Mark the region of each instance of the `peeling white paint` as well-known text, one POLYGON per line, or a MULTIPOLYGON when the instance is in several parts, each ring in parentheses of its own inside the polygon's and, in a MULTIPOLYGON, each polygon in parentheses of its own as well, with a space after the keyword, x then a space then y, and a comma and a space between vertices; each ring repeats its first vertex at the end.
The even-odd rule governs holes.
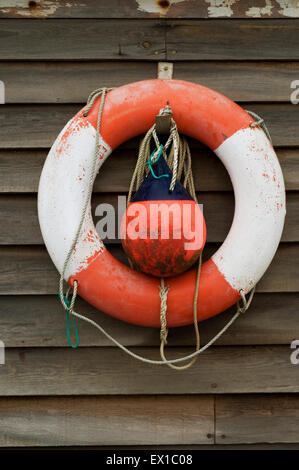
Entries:
POLYGON ((136 0, 136 1, 138 5, 138 10, 150 13, 157 13, 163 15, 165 15, 171 6, 173 4, 180 3, 186 0, 169 0, 169 6, 163 8, 159 5, 158 0, 136 0))
MULTIPOLYGON (((28 0, 0 0, 0 12, 4 14, 13 14, 15 9, 17 15, 21 17, 45 17, 54 15, 57 10, 61 8, 61 3, 54 0, 36 0, 36 6, 32 7, 28 7, 28 0)), ((271 17, 275 7, 274 16, 279 16, 299 18, 299 0, 264 0, 264 6, 255 6, 255 3, 261 3, 253 0, 252 4, 245 13, 246 16, 252 18, 271 17)), ((205 0, 207 7, 207 16, 211 18, 224 17, 238 17, 238 14, 233 11, 233 6, 239 2, 240 8, 245 6, 243 0, 205 0)), ((185 2, 188 9, 188 0, 166 0, 164 6, 159 5, 159 0, 135 0, 138 6, 137 10, 151 14, 158 14, 161 16, 165 16, 172 5, 185 2)), ((64 8, 75 8, 82 5, 82 2, 68 2, 63 5, 64 8)))
POLYGON ((262 17, 267 15, 271 17, 272 7, 273 9, 272 0, 265 0, 265 4, 264 7, 257 7, 253 6, 248 9, 245 14, 249 17, 257 18, 262 17))
MULTIPOLYGON (((5 6, 2 8, 0 3, 0 11, 7 14, 11 13, 11 9, 17 9, 20 16, 26 16, 31 17, 36 14, 36 16, 49 16, 54 14, 60 8, 60 4, 56 1, 46 0, 36 0, 36 6, 29 8, 27 0, 5 0, 5 6)), ((77 6, 76 4, 66 3, 65 7, 71 8, 71 7, 75 8, 77 6)))
MULTIPOLYGON (((265 2, 264 6, 255 6, 253 0, 253 4, 245 13, 246 17, 258 18, 267 16, 271 17, 273 8, 278 6, 282 9, 278 10, 279 15, 289 17, 299 17, 299 0, 264 0, 265 2)), ((214 18, 221 17, 232 17, 238 15, 235 15, 232 7, 240 1, 240 7, 242 7, 242 0, 204 0, 207 5, 207 11, 208 17, 214 18)), ((160 6, 158 0, 136 0, 138 6, 138 10, 150 13, 165 15, 171 6, 173 4, 181 2, 185 0, 169 0, 169 6, 164 8, 160 6)))
POLYGON ((232 5, 233 5, 239 0, 205 0, 206 3, 210 5, 208 8, 208 16, 211 17, 231 17, 233 14, 232 5))
POLYGON ((289 17, 299 17, 299 1, 297 0, 276 0, 282 9, 278 11, 281 15, 289 17))

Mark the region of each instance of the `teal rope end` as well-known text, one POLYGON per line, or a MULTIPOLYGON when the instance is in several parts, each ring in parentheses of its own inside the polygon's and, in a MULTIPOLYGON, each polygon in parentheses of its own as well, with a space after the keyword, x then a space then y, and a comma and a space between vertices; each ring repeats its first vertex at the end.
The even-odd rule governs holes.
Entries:
MULTIPOLYGON (((68 310, 65 310, 66 314, 67 331, 67 335, 68 343, 71 348, 76 349, 79 345, 79 336, 78 329, 76 323, 76 321, 74 315, 72 315, 73 319, 73 324, 75 332, 76 338, 76 344, 74 345, 71 340, 70 335, 70 328, 69 315, 70 315, 68 310)), ((70 303, 69 299, 65 296, 63 296, 64 301, 68 308, 69 306, 70 308, 70 303)), ((60 293, 58 293, 58 296, 61 300, 61 296, 60 293)))
POLYGON ((153 163, 151 160, 152 156, 157 152, 157 149, 153 151, 149 158, 149 159, 146 163, 149 167, 152 175, 155 179, 159 179, 165 177, 169 177, 169 175, 167 174, 163 174, 159 176, 156 175, 153 170, 152 165, 157 163, 162 154, 163 149, 163 145, 161 144, 158 155, 155 161, 153 163))

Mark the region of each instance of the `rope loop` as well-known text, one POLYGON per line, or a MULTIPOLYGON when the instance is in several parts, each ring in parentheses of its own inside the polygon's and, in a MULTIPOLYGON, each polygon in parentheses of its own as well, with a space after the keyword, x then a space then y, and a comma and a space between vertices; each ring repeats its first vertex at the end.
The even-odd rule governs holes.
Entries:
POLYGON ((145 163, 149 166, 152 176, 156 179, 160 179, 164 177, 166 177, 166 179, 169 175, 168 174, 164 174, 157 176, 154 172, 152 165, 157 163, 160 158, 163 151, 164 146, 161 143, 160 148, 155 149, 150 156, 147 162, 145 163))
POLYGON ((85 111, 83 114, 84 117, 88 117, 87 116, 95 101, 98 97, 102 96, 102 99, 103 101, 106 94, 106 93, 114 89, 115 88, 112 88, 102 87, 95 90, 91 93, 90 94, 87 100, 87 106, 85 111))
POLYGON ((237 303, 238 309, 241 312, 239 313, 244 313, 247 311, 251 304, 255 291, 255 286, 251 291, 249 296, 248 300, 247 300, 243 289, 240 289, 239 293, 240 293, 242 301, 242 305, 241 307, 239 302, 237 303))
MULTIPOLYGON (((73 309, 77 294, 77 282, 75 279, 74 284, 74 285, 71 302, 70 302, 68 297, 70 292, 71 288, 68 289, 66 293, 67 294, 63 296, 63 301, 66 306, 65 310, 66 314, 67 332, 67 337, 69 346, 75 349, 79 346, 79 335, 75 317, 73 314, 73 309), (76 344, 74 345, 71 340, 70 335, 70 328, 69 315, 72 314, 73 325, 74 327, 76 338, 76 344)), ((58 294, 59 298, 61 298, 61 294, 58 294)))
MULTIPOLYGON (((167 344, 167 339, 168 333, 166 316, 167 310, 167 297, 169 288, 165 289, 164 280, 162 277, 161 281, 160 292, 161 303, 160 312, 160 354, 162 361, 166 364, 171 368, 177 370, 185 370, 192 366, 196 361, 198 356, 194 356, 189 363, 182 366, 175 366, 172 362, 167 360, 165 354, 164 349, 167 344)), ((199 258, 196 281, 195 287, 195 291, 193 305, 193 321, 196 340, 196 347, 195 352, 198 352, 200 348, 200 336, 197 317, 197 305, 198 297, 199 283, 202 261, 202 252, 199 258)))

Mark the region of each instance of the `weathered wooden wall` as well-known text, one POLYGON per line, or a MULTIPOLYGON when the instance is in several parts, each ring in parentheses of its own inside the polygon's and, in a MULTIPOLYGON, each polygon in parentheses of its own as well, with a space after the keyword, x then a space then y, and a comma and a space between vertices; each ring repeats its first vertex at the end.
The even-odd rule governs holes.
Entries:
MULTIPOLYGON (((290 363, 290 342, 299 336, 299 107, 290 103, 291 82, 299 79, 299 2, 295 0, 167 1, 143 0, 77 1, 73 7, 70 1, 0 1, 0 79, 5 85, 5 104, 0 106, 0 339, 6 343, 6 364, 0 367, 0 446, 118 446, 155 445, 206 446, 244 444, 299 444, 299 367, 290 363), (178 373, 167 368, 155 368, 135 362, 113 347, 90 327, 79 322, 81 346, 76 352, 67 347, 64 316, 56 297, 58 276, 43 245, 37 219, 36 198, 39 175, 48 150, 62 126, 84 103, 90 91, 99 86, 114 86, 157 76, 157 61, 174 61, 174 77, 200 83, 215 89, 266 118, 284 172, 287 190, 287 220, 281 243, 272 265, 259 285, 252 307, 189 371, 178 373)), ((210 255, 224 239, 233 216, 233 196, 230 182, 222 166, 212 154, 195 142, 191 142, 197 191, 204 206, 209 229, 206 256, 210 255)), ((96 181, 93 202, 116 201, 116 194, 127 192, 138 141, 132 141, 115 151, 96 181)), ((95 310, 80 300, 77 307, 100 322, 123 343, 149 356, 157 357, 158 332, 121 323, 95 310)), ((192 328, 171 331, 170 341, 173 346, 169 356, 185 353, 193 342, 192 328)), ((201 325, 203 344, 222 327, 232 313, 226 313, 201 325)), ((109 243, 111 251, 125 261, 118 243, 109 243)))

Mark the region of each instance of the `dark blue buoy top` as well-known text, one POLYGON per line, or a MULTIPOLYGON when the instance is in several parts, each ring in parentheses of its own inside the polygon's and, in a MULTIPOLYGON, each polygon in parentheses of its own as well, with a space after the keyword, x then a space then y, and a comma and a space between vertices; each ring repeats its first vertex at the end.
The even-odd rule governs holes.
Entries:
POLYGON ((189 193, 177 179, 175 185, 173 192, 169 188, 173 174, 162 155, 160 155, 155 163, 148 162, 150 169, 149 173, 132 199, 132 202, 156 200, 156 201, 165 200, 194 200, 189 193))

